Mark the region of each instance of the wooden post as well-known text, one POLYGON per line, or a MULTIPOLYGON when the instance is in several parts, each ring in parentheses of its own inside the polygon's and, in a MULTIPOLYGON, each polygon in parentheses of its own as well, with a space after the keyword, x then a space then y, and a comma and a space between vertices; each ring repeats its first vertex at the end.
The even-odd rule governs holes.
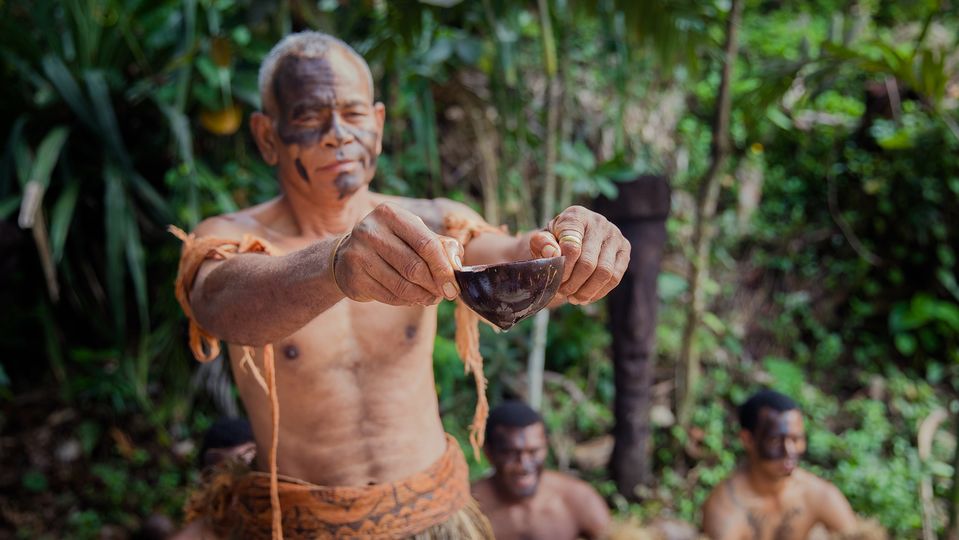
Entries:
POLYGON ((622 280, 607 298, 613 352, 615 393, 614 410, 614 448, 609 465, 610 471, 620 493, 632 501, 638 499, 635 487, 651 483, 651 438, 650 415, 654 368, 655 334, 658 303, 657 280, 666 237, 666 221, 670 207, 670 188, 667 178, 659 176, 643 176, 632 182, 621 185, 619 196, 616 200, 601 198, 595 202, 595 210, 604 215, 619 227, 632 246, 629 266, 622 280))

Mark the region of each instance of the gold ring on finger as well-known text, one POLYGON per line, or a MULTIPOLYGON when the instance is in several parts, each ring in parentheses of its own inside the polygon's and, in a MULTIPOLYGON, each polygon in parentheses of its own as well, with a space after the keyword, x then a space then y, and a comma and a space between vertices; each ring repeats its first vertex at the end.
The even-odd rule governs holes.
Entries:
POLYGON ((578 245, 582 245, 582 240, 578 235, 567 234, 560 237, 558 241, 561 244, 565 242, 569 242, 574 243, 578 245))

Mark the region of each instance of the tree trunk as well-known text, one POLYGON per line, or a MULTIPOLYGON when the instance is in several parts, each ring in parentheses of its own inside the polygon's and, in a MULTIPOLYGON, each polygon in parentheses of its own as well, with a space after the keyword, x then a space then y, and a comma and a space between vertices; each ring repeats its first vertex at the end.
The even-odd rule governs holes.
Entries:
MULTIPOLYGON (((545 224, 554 216, 557 196, 555 166, 557 155, 557 142, 559 111, 561 100, 561 84, 558 75, 555 44, 549 10, 548 0, 538 0, 544 55, 545 70, 547 75, 546 102, 546 131, 543 188, 541 195, 541 208, 540 223, 545 224)), ((549 309, 544 309, 535 315, 532 341, 533 345, 528 358, 527 370, 529 387, 528 392, 530 407, 539 410, 542 404, 543 374, 545 363, 546 334, 549 320, 549 309)))
MULTIPOLYGON (((954 450, 953 467, 953 478, 950 496, 947 502, 948 514, 948 525, 947 536, 948 540, 959 540, 959 443, 954 450)), ((955 435, 959 439, 959 415, 955 415, 954 418, 956 422, 955 429, 955 435)))
POLYGON ((692 239, 693 248, 690 262, 689 283, 689 297, 679 359, 677 366, 677 415, 682 426, 688 427, 695 398, 695 389, 698 382, 700 367, 698 353, 694 345, 695 334, 701 318, 704 307, 702 284, 708 276, 709 255, 711 250, 711 221, 715 214, 720 188, 719 179, 729 153, 729 124, 731 109, 731 84, 733 67, 738 53, 738 31, 743 9, 742 0, 732 0, 727 26, 723 67, 712 131, 711 154, 710 164, 699 184, 696 199, 696 209, 692 239))
POLYGON ((645 176, 621 186, 619 196, 616 200, 599 199, 594 208, 618 226, 632 245, 630 262, 622 281, 608 296, 609 326, 612 337, 615 391, 614 412, 615 420, 613 452, 609 464, 610 471, 620 493, 631 500, 639 499, 635 487, 651 483, 651 438, 650 415, 654 369, 655 333, 658 302, 657 279, 666 237, 666 220, 670 206, 669 184, 665 177, 645 176))

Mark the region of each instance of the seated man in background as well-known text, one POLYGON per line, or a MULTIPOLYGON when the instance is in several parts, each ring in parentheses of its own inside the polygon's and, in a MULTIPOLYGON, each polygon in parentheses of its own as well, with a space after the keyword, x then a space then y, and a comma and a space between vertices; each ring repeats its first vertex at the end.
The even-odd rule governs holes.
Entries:
POLYGON ((856 532, 857 519, 844 495, 832 484, 798 467, 799 460, 807 448, 802 416, 796 403, 790 397, 765 389, 750 397, 739 409, 741 429, 740 435, 748 461, 712 491, 703 508, 703 528, 709 538, 717 540, 782 540, 805 539, 815 525, 821 524, 832 532, 844 535, 856 532))
POLYGON ((197 456, 198 462, 201 469, 207 469, 228 460, 236 460, 248 465, 253 462, 256 452, 256 447, 251 425, 246 418, 230 418, 225 417, 216 419, 205 434, 197 456))
POLYGON ((495 408, 490 414, 487 425, 484 452, 494 468, 493 475, 475 483, 472 488, 473 495, 479 503, 481 509, 491 522, 497 540, 525 539, 544 539, 555 540, 604 537, 610 525, 610 515, 605 503, 596 491, 586 482, 558 472, 543 470, 548 448, 545 426, 539 414, 522 402, 509 401, 495 408))

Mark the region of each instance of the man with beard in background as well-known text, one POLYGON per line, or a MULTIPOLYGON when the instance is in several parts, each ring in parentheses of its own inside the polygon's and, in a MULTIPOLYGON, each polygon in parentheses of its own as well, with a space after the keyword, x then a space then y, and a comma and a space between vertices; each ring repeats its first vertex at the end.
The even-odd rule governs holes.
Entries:
POLYGON ((804 540, 815 525, 820 524, 835 533, 846 534, 857 530, 857 519, 844 495, 832 484, 799 467, 797 463, 807 448, 802 416, 795 402, 784 394, 765 389, 750 397, 740 408, 741 439, 748 461, 712 491, 703 508, 703 528, 708 537, 715 540, 804 540))
POLYGON ((497 540, 529 539, 570 540, 577 538, 604 538, 610 524, 610 515, 605 503, 596 491, 587 483, 571 476, 553 471, 543 471, 548 448, 545 426, 540 415, 523 402, 508 401, 495 408, 490 414, 486 429, 485 454, 494 468, 493 475, 474 484, 472 491, 482 510, 490 520, 497 540))

